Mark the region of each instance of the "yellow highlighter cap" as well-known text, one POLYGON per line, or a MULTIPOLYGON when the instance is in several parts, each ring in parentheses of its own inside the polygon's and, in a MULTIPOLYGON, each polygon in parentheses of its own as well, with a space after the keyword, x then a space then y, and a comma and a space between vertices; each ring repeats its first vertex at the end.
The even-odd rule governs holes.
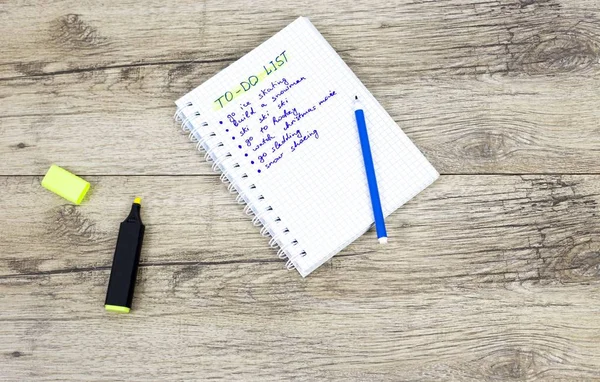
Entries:
POLYGON ((42 186, 50 191, 55 193, 73 203, 79 205, 85 196, 90 187, 89 183, 83 179, 56 165, 52 165, 41 182, 42 186))

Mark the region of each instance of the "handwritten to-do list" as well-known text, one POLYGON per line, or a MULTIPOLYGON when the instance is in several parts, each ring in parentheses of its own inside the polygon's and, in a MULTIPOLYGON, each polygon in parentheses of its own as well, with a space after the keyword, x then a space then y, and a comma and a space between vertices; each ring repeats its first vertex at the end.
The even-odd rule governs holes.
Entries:
POLYGON ((256 75, 252 75, 240 82, 238 86, 221 94, 214 102, 213 107, 217 110, 223 110, 226 115, 219 122, 219 128, 236 144, 240 153, 259 175, 283 162, 287 157, 300 150, 309 142, 319 140, 321 127, 303 123, 308 115, 326 106, 329 100, 337 96, 336 89, 331 89, 308 100, 299 96, 310 82, 316 80, 307 75, 286 75, 286 65, 289 65, 289 54, 284 50, 272 60, 268 61, 256 75))
POLYGON ((213 167, 223 172, 222 179, 230 184, 229 191, 239 193, 237 201, 248 205, 246 213, 253 216, 254 225, 263 225, 262 234, 271 236, 270 246, 279 246, 278 255, 288 257, 288 266, 295 266, 303 277, 307 275, 369 229, 373 222, 373 211, 354 111, 355 96, 361 100, 369 131, 369 138, 384 215, 390 214, 434 181, 439 175, 414 145, 307 18, 301 17, 177 101, 183 125, 205 150, 205 157, 213 162, 213 167))

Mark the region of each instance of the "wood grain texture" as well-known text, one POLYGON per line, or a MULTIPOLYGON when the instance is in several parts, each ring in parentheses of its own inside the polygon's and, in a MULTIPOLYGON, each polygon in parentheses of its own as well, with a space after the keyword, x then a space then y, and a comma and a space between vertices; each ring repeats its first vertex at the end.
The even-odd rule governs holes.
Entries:
POLYGON ((599 218, 600 186, 600 11, 597 0, 500 0, 271 2, 157 1, 15 1, 0 3, 0 281, 0 380, 224 380, 600 381, 600 222, 599 218), (198 153, 172 122, 173 101, 245 54, 300 15, 308 17, 439 171, 446 175, 388 219, 391 244, 381 249, 372 230, 306 279, 287 271, 198 153), (142 196, 146 235, 132 315, 110 316, 102 308, 118 226, 137 195, 142 196), (40 187, 41 176, 53 162, 62 165, 92 182, 92 191, 81 206, 74 207, 40 187))
POLYGON ((522 0, 476 1, 457 0, 432 2, 324 2, 317 4, 298 3, 279 7, 269 2, 254 2, 252 8, 244 2, 179 2, 175 5, 158 2, 116 2, 101 8, 79 1, 52 2, 41 10, 20 1, 6 3, 0 17, 0 43, 5 53, 0 59, 0 154, 7 159, 0 163, 0 175, 41 175, 51 161, 68 165, 79 174, 206 174, 208 166, 199 165, 172 123, 173 101, 246 53, 301 14, 308 16, 441 173, 598 173, 599 130, 600 12, 595 1, 522 0))
POLYGON ((250 380, 313 379, 401 380, 594 380, 600 378, 600 324, 597 319, 600 291, 599 191, 600 176, 446 176, 388 219, 388 229, 395 237, 385 249, 377 248, 374 231, 367 234, 305 280, 283 268, 283 264, 214 177, 163 176, 159 177, 92 177, 94 195, 79 207, 70 206, 41 188, 37 177, 7 177, 0 186, 0 195, 10 195, 0 207, 8 224, 0 241, 0 301, 2 305, 0 355, 5 366, 0 375, 17 379, 50 379, 111 378, 116 371, 126 373, 132 380, 217 378, 250 380), (101 311, 119 219, 129 210, 128 196, 134 188, 143 195, 146 238, 132 316, 110 316, 101 311))

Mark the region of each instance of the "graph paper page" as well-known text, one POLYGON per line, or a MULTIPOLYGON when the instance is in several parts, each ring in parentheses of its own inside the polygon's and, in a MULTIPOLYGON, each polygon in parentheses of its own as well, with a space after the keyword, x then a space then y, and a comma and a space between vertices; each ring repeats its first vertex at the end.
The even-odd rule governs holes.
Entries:
POLYGON ((188 116, 197 138, 201 139, 209 133, 216 133, 205 143, 212 155, 270 232, 292 260, 300 275, 305 276, 343 249, 369 229, 374 221, 367 181, 353 109, 354 96, 358 96, 364 108, 384 215, 389 215, 437 179, 437 172, 308 20, 301 17, 264 43, 176 102, 183 111, 191 103, 200 116, 188 116))

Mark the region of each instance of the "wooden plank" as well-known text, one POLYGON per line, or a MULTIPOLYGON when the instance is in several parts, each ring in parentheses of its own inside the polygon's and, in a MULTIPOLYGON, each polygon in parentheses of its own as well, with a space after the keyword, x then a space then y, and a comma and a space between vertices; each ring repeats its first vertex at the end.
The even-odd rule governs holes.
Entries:
MULTIPOLYGON (((218 63, 210 66, 195 66, 182 72, 181 65, 106 70, 91 74, 72 74, 57 76, 53 79, 22 79, 0 82, 0 94, 6 106, 0 113, 0 152, 5 161, 0 162, 0 175, 42 175, 52 162, 56 162, 81 175, 126 174, 210 174, 210 169, 171 119, 175 108, 171 102, 195 83, 207 79, 220 68, 218 63), (171 73, 184 73, 178 78, 172 78, 171 73)), ((565 80, 529 79, 517 82, 489 77, 489 81, 425 80, 370 86, 373 93, 441 173, 502 173, 543 172, 592 173, 600 171, 598 156, 600 144, 596 137, 599 132, 600 112, 598 108, 600 79, 565 80), (563 90, 577 82, 574 92, 563 90)))
POLYGON ((3 233, 0 239, 0 338, 1 378, 21 380, 39 379, 78 380, 89 378, 168 379, 198 379, 219 378, 249 380, 313 379, 430 380, 592 380, 600 378, 600 325, 596 318, 600 292, 600 250, 598 212, 600 176, 445 176, 388 219, 391 244, 382 249, 371 231, 306 279, 286 270, 229 197, 214 176, 92 177, 92 196, 79 207, 71 207, 39 186, 39 177, 0 177, 0 205, 3 233), (147 232, 133 314, 115 317, 101 311, 117 225, 130 206, 126 196, 142 195, 147 232))
MULTIPOLYGON (((596 107, 599 101, 600 15, 593 1, 499 1, 481 2, 456 0, 439 2, 370 3, 368 11, 360 4, 322 3, 311 8, 311 19, 377 98, 442 173, 598 173, 600 110, 596 107), (364 17, 355 18, 358 9, 364 17)), ((5 160, 0 163, 0 175, 40 175, 55 161, 80 174, 110 175, 157 174, 205 174, 209 171, 182 137, 172 132, 173 101, 263 41, 307 9, 304 4, 277 7, 257 1, 250 7, 235 1, 227 4, 195 1, 176 5, 153 1, 142 4, 126 1, 99 9, 90 3, 66 1, 32 14, 32 8, 20 2, 6 3, 0 16, 0 42, 7 52, 0 59, 0 154, 5 160), (230 14, 236 14, 236 24, 232 23, 230 14)))
POLYGON ((4 4, 0 33, 0 42, 6 51, 0 62, 0 77, 28 76, 87 68, 155 63, 170 61, 190 61, 232 60, 249 51, 300 15, 309 16, 338 50, 352 50, 357 65, 365 71, 391 73, 390 78, 402 74, 413 76, 418 72, 458 75, 508 71, 533 74, 564 73, 572 70, 598 72, 595 63, 598 53, 594 48, 598 41, 598 10, 593 0, 489 1, 454 0, 441 2, 412 1, 390 2, 371 2, 367 8, 361 3, 348 4, 341 0, 313 4, 309 10, 303 2, 279 7, 266 0, 253 2, 252 7, 240 0, 226 2, 189 0, 171 4, 153 0, 142 3, 131 0, 117 2, 108 7, 71 0, 53 4, 40 11, 22 0, 4 4))
MULTIPOLYGON (((598 176, 532 176, 446 176, 390 217, 388 224, 394 240, 385 248, 375 245, 374 232, 370 232, 342 253, 349 256, 359 255, 365 265, 375 262, 395 263, 409 274, 402 277, 445 277, 451 267, 466 281, 483 277, 489 280, 555 278, 551 266, 571 268, 562 261, 583 261, 579 266, 593 262, 597 245, 594 235, 600 230, 598 218, 598 176), (465 268, 465 256, 469 257, 473 267, 481 267, 481 275, 465 268), (412 266, 418 266, 422 273, 416 273, 412 266), (519 261, 506 264, 510 259, 519 261)), ((159 177, 91 177, 92 188, 89 198, 80 206, 73 206, 39 186, 40 177, 1 177, 2 220, 6 222, 0 248, 4 261, 0 263, 0 275, 63 272, 80 268, 110 266, 119 222, 127 215, 134 196, 141 196, 143 201, 143 218, 147 228, 143 262, 158 263, 184 262, 200 266, 204 263, 278 261, 264 239, 216 177, 194 176, 163 176, 159 177)))
POLYGON ((493 380, 595 380, 599 378, 598 283, 540 285, 530 282, 498 283, 481 288, 450 278, 434 282, 421 280, 429 288, 422 288, 386 267, 368 268, 341 277, 325 274, 305 280, 281 270, 277 263, 203 267, 192 275, 186 266, 144 268, 134 304, 136 310, 128 316, 116 316, 104 313, 102 308, 108 271, 89 271, 29 278, 0 279, 1 298, 3 304, 0 351, 3 366, 0 377, 13 380, 64 380, 111 379, 145 380, 166 379, 288 380, 453 380, 470 381, 493 380))

